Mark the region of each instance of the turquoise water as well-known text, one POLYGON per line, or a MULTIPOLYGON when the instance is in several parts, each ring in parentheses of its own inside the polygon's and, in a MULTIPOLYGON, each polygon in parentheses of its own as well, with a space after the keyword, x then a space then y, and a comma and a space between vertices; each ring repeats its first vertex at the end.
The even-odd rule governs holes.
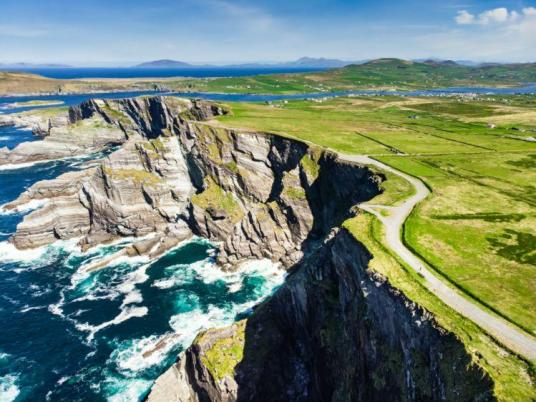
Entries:
MULTIPOLYGON (((76 241, 59 242, 45 248, 21 252, 15 249, 6 241, 26 212, 12 214, 0 213, 0 320, 3 324, 0 333, 0 401, 137 401, 145 395, 155 378, 173 362, 179 352, 189 345, 200 329, 225 325, 249 313, 252 306, 271 293, 284 279, 283 273, 267 261, 251 262, 234 273, 223 273, 213 264, 214 246, 200 238, 193 239, 154 262, 141 258, 124 258, 101 270, 90 274, 85 273, 84 265, 116 252, 130 243, 129 239, 81 253, 76 246, 76 241)), ((84 160, 73 159, 40 164, 17 170, 0 170, 0 205, 12 200, 32 184, 84 166, 84 160)), ((0 148, 8 140, 0 140, 0 148)), ((27 135, 21 131, 21 141, 27 135)))

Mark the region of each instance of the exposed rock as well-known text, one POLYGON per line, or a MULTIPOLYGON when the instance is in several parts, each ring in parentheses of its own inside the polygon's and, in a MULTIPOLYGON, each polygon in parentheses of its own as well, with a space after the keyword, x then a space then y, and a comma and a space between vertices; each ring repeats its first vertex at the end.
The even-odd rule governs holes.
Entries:
POLYGON ((35 134, 42 137, 48 136, 53 128, 58 128, 65 127, 69 122, 67 113, 58 112, 51 115, 44 113, 34 113, 25 112, 21 113, 0 114, 0 126, 15 126, 29 129, 35 134))
POLYGON ((211 126, 197 120, 225 112, 221 107, 205 102, 160 97, 110 101, 92 100, 70 110, 71 125, 80 126, 90 121, 102 121, 114 130, 117 125, 126 139, 121 147, 102 161, 99 166, 77 174, 68 174, 51 181, 37 184, 5 208, 14 208, 33 199, 49 199, 45 207, 26 216, 11 240, 18 248, 36 247, 56 240, 82 236, 81 245, 88 247, 125 236, 143 237, 150 234, 177 233, 183 239, 186 223, 194 233, 220 243, 219 263, 231 270, 239 260, 254 258, 269 258, 289 267, 328 233, 331 228, 337 226, 347 217, 352 206, 378 193, 378 177, 366 169, 338 161, 334 154, 314 151, 303 143, 261 133, 240 133, 211 126))
POLYGON ((482 369, 472 362, 461 341, 437 325, 431 317, 388 283, 366 269, 371 256, 346 230, 341 230, 321 248, 298 264, 285 284, 248 319, 241 345, 243 352, 240 359, 224 378, 218 378, 218 367, 205 358, 206 350, 212 348, 216 339, 239 339, 237 325, 219 330, 212 330, 211 336, 200 336, 179 358, 178 362, 159 379, 148 398, 149 401, 164 401, 158 396, 173 395, 174 401, 355 401, 494 401, 492 380, 482 369), (232 384, 227 389, 221 384, 232 384))

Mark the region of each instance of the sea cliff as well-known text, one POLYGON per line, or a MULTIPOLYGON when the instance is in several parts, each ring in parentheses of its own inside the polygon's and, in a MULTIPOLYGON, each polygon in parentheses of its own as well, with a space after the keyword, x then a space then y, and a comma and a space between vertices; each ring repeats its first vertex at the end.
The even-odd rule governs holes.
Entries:
MULTIPOLYGON (((379 194, 383 177, 362 166, 339 160, 335 154, 301 142, 266 133, 233 130, 214 123, 211 118, 229 112, 225 107, 209 102, 157 97, 109 101, 93 100, 70 109, 67 118, 49 131, 42 143, 50 142, 53 149, 68 134, 72 155, 113 149, 86 169, 36 184, 3 209, 15 209, 36 199, 45 205, 25 217, 10 241, 19 249, 38 247, 60 239, 79 238, 80 246, 87 248, 124 237, 138 238, 126 253, 159 256, 193 234, 204 237, 219 245, 217 260, 223 269, 231 270, 242 260, 268 258, 289 270, 287 282, 246 320, 227 328, 210 330, 201 334, 169 370, 157 380, 148 401, 250 401, 493 400, 493 382, 483 369, 473 363, 462 342, 435 322, 432 316, 367 267, 372 256, 366 248, 340 225, 355 212, 354 206, 379 194)), ((21 163, 47 158, 36 142, 4 153, 3 163, 21 163)))

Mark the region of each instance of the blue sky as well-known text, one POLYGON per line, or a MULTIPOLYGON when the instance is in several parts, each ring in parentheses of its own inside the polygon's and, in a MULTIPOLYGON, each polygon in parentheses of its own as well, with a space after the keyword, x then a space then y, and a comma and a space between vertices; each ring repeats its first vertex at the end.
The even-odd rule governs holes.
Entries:
POLYGON ((440 0, 401 0, 395 1, 329 0, 97 0, 0 0, 0 62, 61 62, 82 65, 126 65, 140 61, 169 58, 191 62, 235 62, 292 60, 302 56, 327 57, 355 60, 383 57, 417 58, 434 57, 483 61, 536 61, 536 0, 440 0))

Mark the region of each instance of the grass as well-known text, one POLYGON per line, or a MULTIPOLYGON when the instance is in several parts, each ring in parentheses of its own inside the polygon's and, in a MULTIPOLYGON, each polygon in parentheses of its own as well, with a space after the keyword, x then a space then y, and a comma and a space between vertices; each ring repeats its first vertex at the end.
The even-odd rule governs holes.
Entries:
POLYGON ((457 313, 441 302, 424 287, 422 278, 411 269, 407 267, 384 247, 383 242, 384 233, 382 224, 372 215, 364 213, 345 222, 344 227, 352 233, 357 240, 364 244, 373 256, 368 269, 379 273, 388 278, 390 284, 403 292, 406 296, 415 301, 434 315, 437 322, 443 327, 451 331, 462 340, 473 359, 489 373, 495 382, 495 393, 499 400, 508 401, 528 401, 536 399, 536 392, 533 386, 532 369, 530 365, 501 347, 477 326, 457 313))
MULTIPOLYGON (((236 365, 242 360, 245 341, 245 335, 246 319, 235 323, 236 329, 232 335, 228 337, 219 339, 214 342, 209 349, 202 354, 201 359, 204 365, 208 369, 215 381, 220 381, 227 377, 233 377, 236 365)), ((206 334, 200 334, 193 343, 201 343, 206 334)))
POLYGON ((193 195, 191 199, 193 204, 198 206, 206 210, 211 208, 213 209, 225 211, 228 219, 231 219, 231 222, 236 223, 240 221, 244 214, 243 210, 234 198, 232 193, 226 192, 208 175, 205 179, 206 188, 203 192, 193 195))
MULTIPOLYGON (((406 173, 420 177, 433 192, 408 219, 405 229, 405 242, 434 267, 438 272, 472 297, 530 333, 536 334, 536 281, 534 277, 534 237, 536 233, 536 155, 536 144, 508 138, 514 127, 536 128, 535 96, 486 96, 473 99, 461 98, 356 97, 332 99, 323 103, 292 101, 277 108, 258 104, 231 104, 232 114, 218 118, 226 126, 278 133, 346 153, 367 154, 406 173), (485 113, 490 120, 502 116, 507 108, 510 121, 490 129, 482 118, 485 113), (418 114, 418 119, 409 118, 418 114)), ((371 202, 378 204, 395 204, 413 193, 403 179, 388 174, 383 193, 371 202)))
POLYGON ((156 185, 163 182, 161 178, 154 174, 144 170, 132 169, 111 169, 107 167, 103 167, 103 172, 113 180, 129 180, 136 184, 141 185, 156 185))

